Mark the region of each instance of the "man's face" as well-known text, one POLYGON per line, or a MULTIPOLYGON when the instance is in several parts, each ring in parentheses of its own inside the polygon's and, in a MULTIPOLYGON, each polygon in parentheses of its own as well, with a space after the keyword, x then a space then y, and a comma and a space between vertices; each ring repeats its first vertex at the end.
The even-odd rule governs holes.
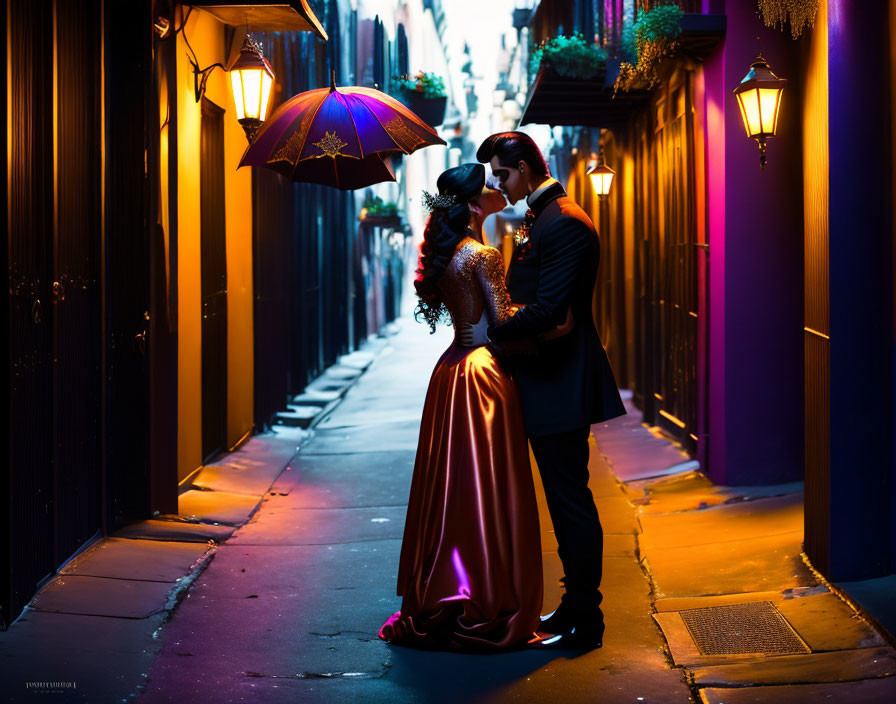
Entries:
POLYGON ((498 184, 510 203, 512 205, 527 195, 528 182, 519 168, 520 164, 513 165, 503 164, 497 156, 493 156, 490 161, 490 165, 494 176, 498 180, 498 184))

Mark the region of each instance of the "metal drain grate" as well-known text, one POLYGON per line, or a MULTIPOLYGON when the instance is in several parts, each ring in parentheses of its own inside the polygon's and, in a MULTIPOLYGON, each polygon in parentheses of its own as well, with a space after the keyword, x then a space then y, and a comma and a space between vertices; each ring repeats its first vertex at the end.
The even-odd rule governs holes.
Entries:
POLYGON ((780 654, 801 654, 811 652, 772 603, 766 601, 684 610, 679 613, 701 654, 706 655, 780 654))

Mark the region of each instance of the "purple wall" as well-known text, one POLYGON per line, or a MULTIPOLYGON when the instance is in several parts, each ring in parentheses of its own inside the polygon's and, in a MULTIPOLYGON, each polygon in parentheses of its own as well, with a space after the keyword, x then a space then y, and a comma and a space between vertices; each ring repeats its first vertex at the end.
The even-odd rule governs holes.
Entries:
POLYGON ((735 485, 778 483, 803 478, 803 298, 802 183, 798 44, 786 33, 766 28, 756 14, 756 3, 743 0, 727 1, 727 36, 722 46, 706 63, 707 164, 710 256, 709 389, 709 476, 717 483, 735 485), (770 140, 766 170, 761 172, 756 142, 747 139, 732 90, 747 72, 757 53, 756 35, 761 37, 763 54, 776 74, 790 80, 783 99, 777 139, 770 140))
POLYGON ((828 0, 830 193, 829 218, 831 365, 830 372, 831 437, 830 462, 830 577, 844 581, 888 574, 896 568, 891 538, 895 516, 889 514, 893 493, 893 450, 890 438, 893 426, 892 396, 893 308, 891 119, 889 93, 883 89, 889 57, 888 19, 885 4, 828 0))

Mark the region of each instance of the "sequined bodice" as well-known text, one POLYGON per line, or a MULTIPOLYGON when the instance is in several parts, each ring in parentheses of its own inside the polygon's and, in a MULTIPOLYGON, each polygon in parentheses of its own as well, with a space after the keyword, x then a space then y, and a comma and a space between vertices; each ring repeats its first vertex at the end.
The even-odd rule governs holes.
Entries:
POLYGON ((512 314, 511 303, 505 286, 503 259, 499 251, 468 237, 459 244, 439 283, 448 310, 455 330, 462 324, 477 324, 484 314, 492 325, 502 322, 512 314))

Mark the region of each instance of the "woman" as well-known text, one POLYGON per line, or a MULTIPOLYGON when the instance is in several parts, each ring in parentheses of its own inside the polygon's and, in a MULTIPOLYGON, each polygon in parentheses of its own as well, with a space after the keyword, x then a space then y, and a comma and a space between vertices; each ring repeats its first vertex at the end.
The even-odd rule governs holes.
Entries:
MULTIPOLYGON (((542 568, 538 516, 521 409, 514 383, 486 346, 463 347, 457 337, 438 362, 432 375, 425 401, 400 560, 397 591, 403 598, 401 610, 388 619, 379 632, 380 637, 392 643, 428 648, 476 650, 496 650, 524 646, 538 626, 542 599, 542 568)), ((437 182, 440 195, 429 198, 433 210, 424 232, 416 289, 420 300, 417 311, 433 329, 447 310, 455 329, 487 318, 494 325, 513 313, 504 283, 503 259, 497 250, 482 244, 482 221, 505 206, 503 194, 485 186, 485 172, 482 164, 465 164, 442 173, 437 182)))

